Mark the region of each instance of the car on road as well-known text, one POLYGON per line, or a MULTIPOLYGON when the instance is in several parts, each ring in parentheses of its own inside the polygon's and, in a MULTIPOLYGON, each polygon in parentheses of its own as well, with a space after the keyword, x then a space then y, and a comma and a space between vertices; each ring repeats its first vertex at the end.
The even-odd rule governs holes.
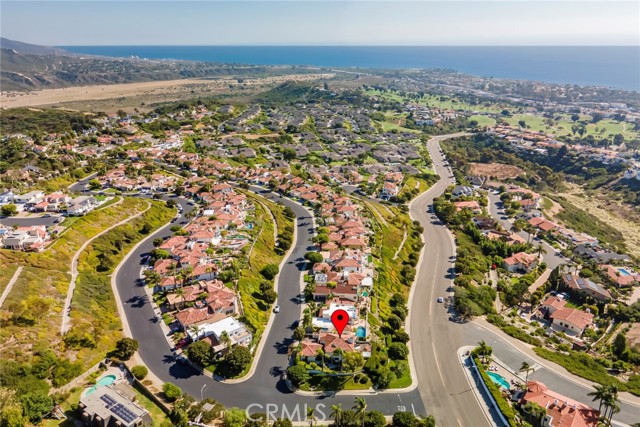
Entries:
POLYGON ((54 222, 55 223, 61 223, 64 219, 65 218, 59 217, 55 219, 54 222))
POLYGON ((49 214, 46 214, 42 215, 42 218, 49 218, 53 215, 49 214))
POLYGON ((442 297, 438 297, 437 300, 438 303, 444 303, 444 298, 442 297))
POLYGON ((273 313, 278 313, 280 312, 280 308, 279 305, 276 305, 273 310, 275 312, 273 313))

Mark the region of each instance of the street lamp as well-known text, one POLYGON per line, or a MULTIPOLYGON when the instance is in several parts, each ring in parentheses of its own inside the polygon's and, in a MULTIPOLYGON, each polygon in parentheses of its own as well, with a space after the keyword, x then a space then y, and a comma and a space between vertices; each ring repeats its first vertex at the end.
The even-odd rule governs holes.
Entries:
POLYGON ((204 400, 203 397, 203 392, 206 387, 207 384, 205 383, 201 389, 201 401, 204 400))

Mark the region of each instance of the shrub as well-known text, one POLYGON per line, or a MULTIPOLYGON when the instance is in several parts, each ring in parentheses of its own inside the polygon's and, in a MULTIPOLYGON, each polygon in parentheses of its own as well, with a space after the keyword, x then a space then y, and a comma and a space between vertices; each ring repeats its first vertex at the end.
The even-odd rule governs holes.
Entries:
POLYGON ((132 367, 131 371, 133 375, 136 379, 141 380, 145 378, 148 374, 148 370, 146 366, 139 365, 132 367))
POLYGON ((396 342, 390 345, 388 349, 388 354, 391 359, 396 360, 405 360, 409 354, 409 350, 406 344, 401 342, 396 342))
POLYGON ((128 360, 138 349, 138 343, 135 339, 125 337, 119 340, 116 344, 116 348, 113 354, 118 358, 122 360, 128 360))
POLYGON ((294 365, 287 368, 287 377, 294 385, 298 387, 309 379, 309 375, 307 371, 303 365, 294 365))
POLYGON ((167 401, 172 402, 176 401, 182 394, 182 392, 180 388, 172 383, 168 382, 163 384, 162 390, 167 401))
POLYGON ((260 272, 267 280, 271 280, 275 278, 275 276, 279 273, 279 269, 278 265, 274 264, 268 264, 260 270, 260 272))

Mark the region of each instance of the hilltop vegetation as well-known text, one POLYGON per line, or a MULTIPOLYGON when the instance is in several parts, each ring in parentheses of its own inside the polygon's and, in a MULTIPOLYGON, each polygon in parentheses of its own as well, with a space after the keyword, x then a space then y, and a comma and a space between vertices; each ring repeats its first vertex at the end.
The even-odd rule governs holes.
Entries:
MULTIPOLYGON (((37 109, 23 108, 14 108, 16 109, 0 110, 0 128, 3 135, 18 133, 23 133, 29 135, 33 134, 54 133, 79 132, 91 128, 94 124, 91 117, 80 113, 50 108, 37 109)), ((0 156, 1 159, 6 157, 0 156)))

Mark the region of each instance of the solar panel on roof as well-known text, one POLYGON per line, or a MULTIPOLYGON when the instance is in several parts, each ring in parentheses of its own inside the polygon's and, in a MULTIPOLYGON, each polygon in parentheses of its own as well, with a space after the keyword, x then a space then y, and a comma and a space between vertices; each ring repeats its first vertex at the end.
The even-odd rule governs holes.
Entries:
POLYGON ((107 404, 107 406, 110 406, 116 403, 116 402, 111 396, 107 395, 103 395, 99 398, 107 404))
POLYGON ((137 418, 137 416, 122 404, 118 402, 112 409, 111 407, 111 411, 126 422, 129 423, 137 418))

